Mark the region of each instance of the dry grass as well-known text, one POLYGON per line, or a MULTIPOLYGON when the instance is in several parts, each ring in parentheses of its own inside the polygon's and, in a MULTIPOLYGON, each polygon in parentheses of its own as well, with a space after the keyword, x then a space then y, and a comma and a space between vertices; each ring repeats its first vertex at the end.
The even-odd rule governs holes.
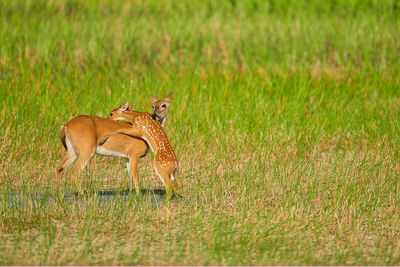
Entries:
MULTIPOLYGON (((400 260, 400 220, 399 145, 400 87, 398 54, 400 46, 396 4, 392 1, 337 0, 329 4, 321 1, 224 1, 220 2, 166 1, 85 1, 8 0, 0 3, 0 35, 3 41, 0 50, 0 252, 2 265, 332 265, 398 265, 400 260), (54 169, 65 153, 58 138, 60 126, 74 116, 80 114, 107 115, 110 110, 128 100, 139 110, 150 111, 149 93, 162 96, 171 90, 175 91, 166 128, 180 163, 181 199, 160 202, 148 195, 104 198, 92 192, 127 189, 129 182, 124 160, 95 156, 81 175, 82 186, 90 193, 76 201, 62 195, 76 190, 68 174, 60 180, 55 177, 54 169), (34 202, 33 196, 45 196, 47 200, 34 202), (23 194, 19 200, 15 192, 23 194), (24 205, 10 205, 18 201, 24 205)), ((141 188, 152 189, 163 187, 153 170, 151 153, 139 162, 141 188)))
MULTIPOLYGON (((177 145, 181 168, 182 195, 184 199, 154 207, 148 206, 148 200, 132 197, 129 202, 114 202, 104 206, 98 206, 94 196, 75 204, 61 202, 38 208, 29 207, 18 209, 3 208, 0 230, 5 241, 0 247, 6 256, 1 261, 5 264, 66 264, 149 265, 268 264, 392 264, 397 262, 399 253, 399 186, 397 176, 399 168, 396 152, 386 140, 379 140, 374 144, 345 141, 345 149, 339 148, 340 142, 335 138, 323 141, 301 152, 296 141, 264 146, 249 142, 249 137, 219 138, 206 146, 199 140, 177 145)), ((45 161, 36 163, 21 160, 18 168, 1 169, 6 178, 4 188, 24 188, 25 192, 30 192, 57 187, 65 188, 71 186, 67 176, 64 182, 54 180, 52 158, 60 159, 64 152, 59 148, 49 150, 50 144, 35 147, 35 151, 50 151, 45 161), (22 170, 27 170, 25 175, 16 177, 22 170)), ((90 190, 101 190, 113 188, 126 188, 127 178, 124 161, 96 156, 91 162, 83 179, 90 190)), ((152 172, 151 156, 141 160, 140 170, 142 186, 146 188, 155 188, 163 186, 152 172)), ((10 155, 10 162, 17 162, 18 155, 10 155)))

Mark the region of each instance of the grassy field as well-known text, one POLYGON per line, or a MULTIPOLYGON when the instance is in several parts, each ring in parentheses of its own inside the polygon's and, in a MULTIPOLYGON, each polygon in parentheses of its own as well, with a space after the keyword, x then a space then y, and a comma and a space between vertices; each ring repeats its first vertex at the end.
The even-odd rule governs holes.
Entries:
MULTIPOLYGON (((400 4, 399 0, 265 1, 194 1, 28 0, 2 0, 0 6, 0 265, 323 265, 400 265, 400 125, 400 4), (11 205, 5 196, 16 193, 58 195, 76 190, 67 175, 62 179, 56 179, 55 168, 65 153, 58 136, 61 125, 77 114, 108 115, 109 111, 127 100, 139 110, 151 112, 150 93, 163 98, 171 89, 174 94, 165 128, 180 161, 181 198, 154 206, 150 197, 129 196, 128 201, 117 198, 106 205, 98 205, 98 196, 92 194, 73 203, 61 199, 41 205, 11 205)), ((94 156, 81 176, 82 186, 89 192, 127 189, 129 180, 124 159, 94 156)), ((139 173, 142 189, 163 188, 152 168, 153 154, 140 160, 139 173)))

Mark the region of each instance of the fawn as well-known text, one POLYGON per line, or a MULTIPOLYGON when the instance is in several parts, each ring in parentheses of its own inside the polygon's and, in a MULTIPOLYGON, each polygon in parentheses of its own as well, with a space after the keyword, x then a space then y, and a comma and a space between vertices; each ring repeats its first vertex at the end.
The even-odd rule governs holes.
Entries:
POLYGON ((158 100, 155 96, 151 95, 150 96, 151 99, 153 103, 152 107, 154 111, 152 115, 152 117, 153 119, 159 121, 164 128, 165 121, 168 113, 168 106, 172 97, 172 92, 170 92, 167 96, 167 97, 162 100, 158 100))
MULTIPOLYGON (((153 120, 151 116, 146 113, 135 111, 129 109, 128 103, 124 103, 123 105, 111 111, 109 118, 113 120, 126 120, 132 123, 132 127, 137 132, 131 131, 128 133, 144 139, 150 147, 154 154, 154 168, 156 173, 166 188, 168 195, 171 195, 173 189, 176 192, 178 188, 178 184, 175 177, 176 177, 178 169, 178 163, 177 158, 166 133, 161 125, 153 120)), ((125 132, 116 131, 101 139, 99 146, 106 144, 107 140, 116 134, 125 132)))
MULTIPOLYGON (((117 127, 129 127, 125 129, 131 130, 131 126, 126 123, 112 121, 107 119, 94 116, 88 116, 82 115, 74 118, 62 126, 60 137, 64 147, 67 149, 67 154, 62 162, 56 169, 57 173, 60 174, 64 171, 76 160, 78 160, 72 172, 72 176, 77 184, 76 177, 85 166, 94 153, 105 156, 126 158, 126 164, 128 171, 133 178, 135 189, 139 194, 138 163, 138 159, 145 156, 147 154, 149 147, 146 142, 141 139, 121 134, 110 137, 107 142, 101 147, 97 145, 99 142, 98 137, 117 127)), ((168 106, 172 98, 172 92, 164 99, 158 100, 153 96, 151 96, 153 104, 154 114, 146 113, 156 119, 160 124, 164 124, 168 113, 168 106)))

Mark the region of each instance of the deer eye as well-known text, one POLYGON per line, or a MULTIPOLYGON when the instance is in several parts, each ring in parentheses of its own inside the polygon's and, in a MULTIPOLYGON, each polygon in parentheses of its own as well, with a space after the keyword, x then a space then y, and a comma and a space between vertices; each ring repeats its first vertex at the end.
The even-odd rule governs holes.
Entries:
POLYGON ((109 116, 112 117, 113 115, 114 114, 110 113, 109 116))
POLYGON ((156 106, 152 105, 152 108, 155 109, 155 107, 156 106))
POLYGON ((166 108, 166 104, 162 104, 161 106, 162 108, 166 108))

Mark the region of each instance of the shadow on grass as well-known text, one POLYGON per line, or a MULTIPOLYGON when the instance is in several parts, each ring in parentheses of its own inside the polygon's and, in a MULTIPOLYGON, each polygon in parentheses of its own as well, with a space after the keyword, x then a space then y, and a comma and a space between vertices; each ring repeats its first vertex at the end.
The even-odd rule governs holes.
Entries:
MULTIPOLYGON (((43 206, 55 202, 72 203, 81 203, 87 200, 92 199, 96 200, 99 205, 111 204, 117 201, 120 202, 127 202, 134 197, 138 200, 146 200, 153 206, 160 206, 166 199, 166 189, 141 189, 139 195, 133 190, 125 189, 127 190, 112 190, 90 191, 85 191, 81 194, 77 192, 70 193, 66 193, 59 195, 55 193, 36 193, 14 192, 9 192, 3 195, 0 194, 0 201, 4 203, 8 207, 43 206)), ((175 193, 171 198, 173 200, 182 198, 183 197, 175 193)))

